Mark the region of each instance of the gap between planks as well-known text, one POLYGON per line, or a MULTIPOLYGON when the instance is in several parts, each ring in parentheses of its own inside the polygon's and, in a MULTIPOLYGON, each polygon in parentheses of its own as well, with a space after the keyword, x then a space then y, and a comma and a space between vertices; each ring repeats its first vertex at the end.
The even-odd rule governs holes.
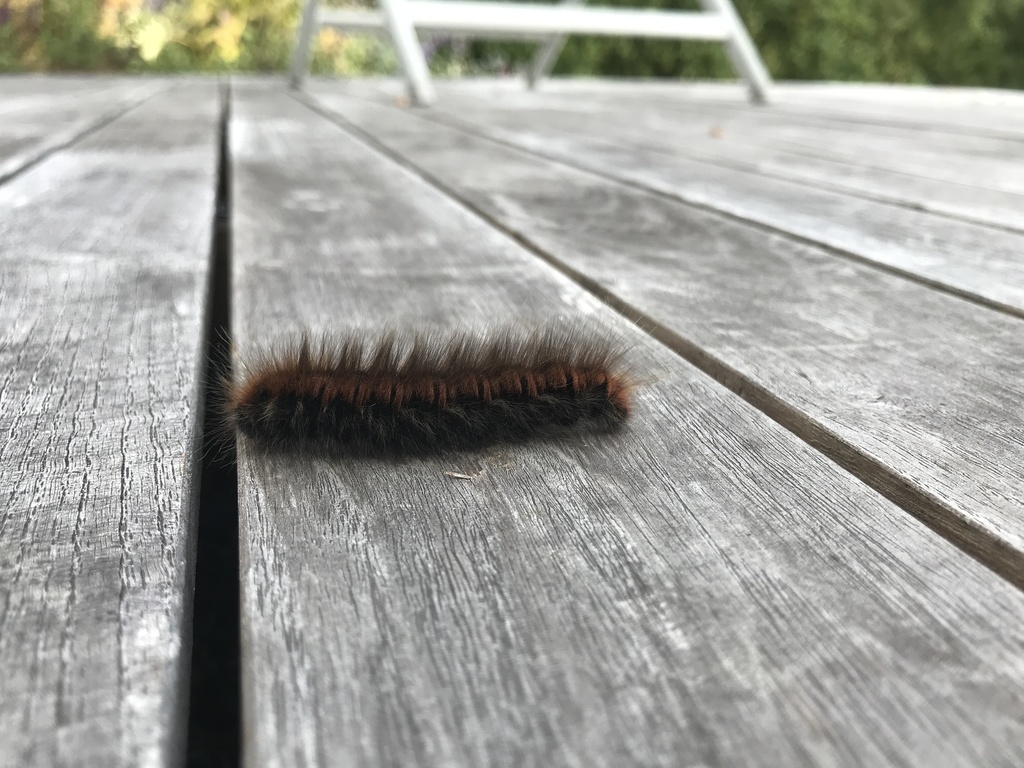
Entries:
POLYGON ((231 163, 229 141, 231 94, 230 81, 222 84, 217 184, 204 341, 207 356, 203 390, 203 451, 198 518, 192 625, 192 648, 186 767, 239 766, 241 741, 240 636, 240 573, 238 525, 238 480, 234 436, 226 433, 218 409, 221 400, 220 381, 230 376, 231 182, 231 163))
MULTIPOLYGON (((1024 574, 1018 553, 1009 543, 995 535, 970 525, 939 497, 915 486, 879 460, 865 454, 739 371, 656 320, 650 314, 627 302, 487 212, 466 196, 379 141, 375 137, 307 94, 286 90, 287 95, 447 196, 557 270, 684 359, 743 399, 833 462, 922 522, 945 539, 1024 592, 1024 574)), ((741 223, 774 232, 778 230, 703 206, 662 195, 677 204, 690 205, 741 223)), ((647 188, 608 176, 607 181, 648 192, 647 188)), ((945 286, 935 286, 925 279, 912 280, 967 299, 945 286)), ((602 177, 587 168, 579 169, 555 158, 545 158, 569 168, 602 177)), ((848 254, 858 261, 888 272, 888 267, 848 254)), ((506 147, 504 142, 485 135, 478 137, 506 147)), ((521 147, 507 144, 514 151, 532 154, 521 147)), ((794 236, 799 241, 822 247, 819 243, 794 236)), ((1008 314, 1024 316, 1015 310, 1008 314)))

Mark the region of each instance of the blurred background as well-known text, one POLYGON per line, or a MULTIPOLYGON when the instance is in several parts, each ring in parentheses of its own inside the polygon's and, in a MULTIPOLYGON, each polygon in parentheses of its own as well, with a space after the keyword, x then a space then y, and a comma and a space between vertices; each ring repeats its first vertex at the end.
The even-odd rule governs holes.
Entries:
MULTIPOLYGON (((893 82, 1024 88, 1024 0, 734 0, 769 69, 776 79, 893 82)), ((281 71, 288 65, 302 0, 0 0, 0 71, 99 71, 108 72, 281 71)), ((688 42, 572 37, 555 67, 555 75, 712 78, 733 76, 720 45, 688 42)), ((435 37, 425 43, 432 71, 439 76, 517 74, 529 59, 534 45, 435 37)), ((395 55, 389 43, 378 37, 344 34, 324 28, 316 41, 311 70, 316 74, 383 75, 395 73, 395 55)), ((604 0, 594 5, 696 9, 696 0, 604 0)), ((325 4, 352 7, 371 4, 341 0, 325 4)))

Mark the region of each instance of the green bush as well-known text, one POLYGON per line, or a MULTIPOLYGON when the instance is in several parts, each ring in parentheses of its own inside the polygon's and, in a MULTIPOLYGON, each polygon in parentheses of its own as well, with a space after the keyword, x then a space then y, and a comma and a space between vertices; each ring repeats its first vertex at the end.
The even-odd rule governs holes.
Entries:
MULTIPOLYGON (((1024 0, 734 0, 773 76, 778 79, 872 81, 1024 87, 1024 0)), ((288 67, 302 0, 169 0, 155 11, 153 0, 0 0, 0 70, 81 70, 178 71, 210 70, 279 71, 288 67)), ((645 77, 715 78, 733 75, 721 46, 696 42, 576 37, 570 39, 555 67, 555 74, 645 77)), ((395 72, 395 54, 390 44, 373 37, 346 36, 325 28, 320 32, 311 60, 314 73, 350 75, 395 72)), ((441 75, 507 71, 524 67, 535 46, 521 43, 474 42, 469 45, 448 41, 432 47, 432 70, 441 75)), ((594 0, 601 5, 695 9, 697 0, 594 0)), ((338 0, 346 5, 370 0, 338 0)))
POLYGON ((47 60, 51 68, 63 70, 93 69, 114 67, 121 63, 116 46, 110 41, 97 34, 99 12, 95 0, 42 0, 41 7, 42 24, 39 32, 38 43, 40 55, 47 60))
MULTIPOLYGON (((1024 0, 733 0, 771 73, 776 79, 795 80, 872 81, 1024 87, 1024 0)), ((555 74, 649 77, 713 78, 731 76, 733 70, 719 45, 674 41, 576 37, 569 40, 554 69, 555 74)), ((495 60, 514 68, 524 66, 532 54, 532 46, 515 43, 475 42, 470 53, 479 65, 493 68, 495 60)), ((695 10, 698 4, 684 0, 601 0, 601 5, 695 10)))

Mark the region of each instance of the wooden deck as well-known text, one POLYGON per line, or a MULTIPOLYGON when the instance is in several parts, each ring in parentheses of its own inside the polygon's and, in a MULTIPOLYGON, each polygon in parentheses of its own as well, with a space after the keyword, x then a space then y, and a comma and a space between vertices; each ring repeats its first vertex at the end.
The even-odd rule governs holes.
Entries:
POLYGON ((393 81, 312 81, 301 95, 272 80, 5 77, 0 79, 0 694, 0 767, 221 765, 239 760, 231 745, 218 763, 189 724, 190 688, 237 702, 232 677, 200 662, 209 636, 241 634, 224 665, 240 665, 242 764, 254 766, 1007 766, 1024 762, 1024 94, 876 86, 780 85, 773 107, 748 106, 740 86, 553 81, 534 94, 509 81, 440 83, 441 103, 430 112, 405 108, 393 81), (241 443, 225 501, 201 488, 207 350, 227 309, 235 355, 300 329, 340 331, 396 323, 453 327, 556 317, 603 327, 630 343, 630 363, 642 378, 634 420, 622 435, 492 449, 447 459, 333 461, 259 455, 241 443), (204 548, 210 530, 232 524, 237 496, 239 568, 232 540, 204 548), (240 610, 211 610, 203 596, 216 588, 240 599, 240 610))

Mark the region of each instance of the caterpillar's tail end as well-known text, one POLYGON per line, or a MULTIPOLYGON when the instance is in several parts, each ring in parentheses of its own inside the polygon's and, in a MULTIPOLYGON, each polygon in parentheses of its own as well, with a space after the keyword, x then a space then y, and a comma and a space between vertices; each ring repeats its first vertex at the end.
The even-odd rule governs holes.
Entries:
POLYGON ((630 417, 632 410, 632 397, 633 385, 628 381, 618 376, 614 376, 609 379, 607 391, 608 407, 606 414, 606 421, 609 428, 614 429, 621 428, 630 417))

